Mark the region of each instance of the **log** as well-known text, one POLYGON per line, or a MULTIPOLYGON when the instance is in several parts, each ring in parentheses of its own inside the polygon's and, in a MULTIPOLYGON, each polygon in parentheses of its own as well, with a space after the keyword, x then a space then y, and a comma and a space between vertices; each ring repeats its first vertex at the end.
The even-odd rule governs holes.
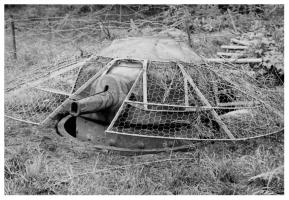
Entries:
POLYGON ((222 63, 240 63, 238 64, 247 63, 261 63, 262 61, 262 59, 260 58, 245 58, 239 59, 227 58, 229 59, 223 58, 210 58, 206 59, 207 62, 222 63))
POLYGON ((233 53, 221 52, 217 52, 217 55, 223 57, 223 56, 232 57, 239 57, 245 54, 241 53, 233 53))
POLYGON ((253 44, 248 41, 244 41, 232 38, 231 41, 233 43, 234 43, 246 46, 251 46, 249 45, 253 44))
POLYGON ((244 46, 232 45, 222 45, 221 48, 224 49, 240 50, 243 50, 248 49, 248 46, 244 46))
MULTIPOLYGON (((195 84, 193 80, 185 71, 183 66, 179 63, 178 64, 178 65, 181 70, 183 75, 188 81, 194 89, 196 93, 200 99, 206 106, 211 107, 212 107, 208 100, 206 98, 198 88, 196 84, 195 84)), ((226 125, 221 119, 219 115, 218 115, 214 109, 210 110, 211 113, 214 118, 219 125, 228 136, 231 139, 235 139, 231 132, 226 125)))

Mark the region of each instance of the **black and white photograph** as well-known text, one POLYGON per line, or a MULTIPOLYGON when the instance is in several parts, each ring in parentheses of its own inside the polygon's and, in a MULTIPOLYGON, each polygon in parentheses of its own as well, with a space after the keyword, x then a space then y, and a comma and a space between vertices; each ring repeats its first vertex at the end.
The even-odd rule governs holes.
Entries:
POLYGON ((190 4, 179 2, 174 4, 124 3, 101 2, 86 4, 81 2, 66 4, 60 2, 53 4, 37 2, 22 4, 4 1, 3 10, 3 78, 3 158, 4 196, 47 195, 160 195, 169 196, 178 195, 215 196, 226 195, 271 195, 284 197, 284 142, 284 23, 285 4, 200 4, 190 4))

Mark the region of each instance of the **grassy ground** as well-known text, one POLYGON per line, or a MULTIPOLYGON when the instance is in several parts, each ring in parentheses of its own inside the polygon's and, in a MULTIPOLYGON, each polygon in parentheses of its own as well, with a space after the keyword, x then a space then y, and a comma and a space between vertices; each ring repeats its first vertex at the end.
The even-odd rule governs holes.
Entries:
POLYGON ((64 139, 56 134, 53 128, 41 128, 10 120, 5 120, 5 194, 12 194, 162 194, 166 195, 179 194, 221 194, 225 195, 234 194, 282 194, 284 190, 283 168, 278 171, 274 169, 284 164, 284 141, 282 133, 275 136, 246 142, 227 143, 223 142, 207 143, 200 143, 187 152, 171 152, 138 156, 123 156, 117 153, 99 151, 82 147, 75 147, 64 139), (269 171, 269 175, 264 174, 259 177, 253 177, 269 171))
MULTIPOLYGON (((155 154, 128 156, 123 156, 116 152, 105 152, 87 148, 75 146, 56 134, 54 128, 48 127, 39 127, 11 120, 5 118, 5 194, 145 194, 162 194, 166 195, 187 194, 221 194, 225 195, 234 194, 284 194, 284 177, 283 173, 284 155, 284 142, 283 133, 270 137, 243 142, 234 142, 196 143, 195 147, 186 152, 170 152, 155 154)), ((61 43, 57 40, 50 42, 40 37, 34 37, 19 42, 18 61, 12 61, 11 54, 10 39, 6 37, 5 50, 5 81, 9 81, 23 70, 29 71, 31 66, 45 64, 55 57, 62 55, 68 56, 77 54, 78 50, 69 43, 61 43)), ((211 40, 211 46, 205 45, 195 47, 205 54, 210 55, 219 42, 226 40, 225 38, 211 40)), ((87 40, 81 47, 95 51, 103 46, 87 40)))

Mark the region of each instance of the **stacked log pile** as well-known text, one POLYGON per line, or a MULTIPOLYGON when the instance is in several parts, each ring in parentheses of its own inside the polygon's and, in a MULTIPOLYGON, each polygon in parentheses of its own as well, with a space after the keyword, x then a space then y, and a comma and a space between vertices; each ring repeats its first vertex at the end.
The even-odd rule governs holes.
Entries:
POLYGON ((220 58, 209 58, 208 61, 211 62, 221 62, 240 63, 238 64, 245 63, 260 63, 262 62, 262 58, 259 58, 248 56, 247 52, 251 49, 254 44, 254 41, 249 41, 232 38, 231 40, 231 44, 227 45, 223 45, 222 44, 221 49, 225 50, 222 52, 217 52, 217 56, 220 58))

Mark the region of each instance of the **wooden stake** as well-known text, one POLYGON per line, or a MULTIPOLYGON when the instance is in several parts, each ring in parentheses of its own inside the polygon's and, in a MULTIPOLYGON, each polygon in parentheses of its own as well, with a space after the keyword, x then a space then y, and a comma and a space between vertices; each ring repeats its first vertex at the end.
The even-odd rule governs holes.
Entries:
POLYGON ((17 55, 16 44, 15 31, 15 27, 14 22, 12 14, 10 17, 11 21, 11 25, 12 39, 13 53, 13 57, 16 61, 17 59, 17 55))
POLYGON ((122 5, 119 5, 120 13, 119 18, 119 22, 123 21, 122 20, 122 5))
POLYGON ((191 35, 188 24, 188 20, 187 22, 186 20, 185 25, 188 38, 188 43, 189 47, 191 47, 192 48, 191 35))
MULTIPOLYGON (((194 89, 196 93, 200 99, 206 106, 211 107, 212 107, 210 103, 209 102, 198 88, 191 77, 186 73, 183 66, 179 63, 178 64, 178 65, 181 70, 184 77, 186 77, 188 81, 194 89)), ((214 109, 213 109, 209 111, 211 112, 211 113, 214 118, 219 125, 228 136, 231 139, 235 139, 235 138, 230 131, 226 125, 221 119, 219 115, 218 115, 214 109)))
POLYGON ((190 14, 186 6, 184 7, 185 9, 185 18, 184 23, 188 39, 188 43, 189 47, 193 48, 192 47, 191 34, 189 27, 190 14))

